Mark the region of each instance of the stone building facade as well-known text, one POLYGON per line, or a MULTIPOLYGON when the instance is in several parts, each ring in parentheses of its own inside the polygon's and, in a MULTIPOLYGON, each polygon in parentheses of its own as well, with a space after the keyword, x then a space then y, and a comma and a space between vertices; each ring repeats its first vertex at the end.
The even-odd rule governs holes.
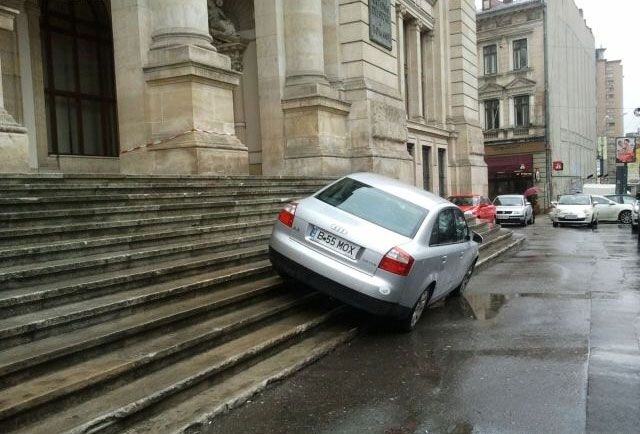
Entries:
POLYGON ((530 187, 537 187, 541 192, 538 196, 538 209, 545 209, 556 195, 579 189, 589 175, 595 175, 596 149, 595 116, 595 85, 594 38, 573 0, 560 0, 552 2, 540 0, 501 1, 487 0, 478 14, 479 97, 491 196, 508 193, 522 193, 530 187), (553 170, 554 162, 562 162, 562 170, 553 170))
POLYGON ((624 136, 623 83, 623 68, 621 60, 607 60, 605 56, 606 48, 598 48, 596 55, 597 124, 598 146, 598 157, 603 163, 599 163, 602 176, 607 175, 607 183, 615 183, 616 175, 615 138, 624 136))
POLYGON ((135 174, 240 174, 334 176, 356 171, 373 171, 390 175, 440 193, 476 191, 482 193, 487 189, 482 133, 479 124, 477 90, 476 28, 474 0, 81 0, 0 0, 0 63, 6 115, 0 114, 0 156, 0 172, 117 172, 135 174))

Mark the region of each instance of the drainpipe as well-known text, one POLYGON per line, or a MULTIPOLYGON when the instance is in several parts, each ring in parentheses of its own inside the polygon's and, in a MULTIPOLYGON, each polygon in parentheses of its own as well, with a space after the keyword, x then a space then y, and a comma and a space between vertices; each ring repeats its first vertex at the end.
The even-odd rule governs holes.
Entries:
POLYGON ((545 89, 545 142, 546 164, 546 171, 547 175, 546 179, 547 203, 547 209, 550 205, 553 197, 552 184, 552 175, 553 171, 552 162, 552 156, 550 140, 550 126, 549 124, 550 118, 549 75, 549 69, 548 65, 549 61, 548 36, 547 9, 547 0, 541 0, 543 7, 543 18, 544 40, 544 67, 545 89))

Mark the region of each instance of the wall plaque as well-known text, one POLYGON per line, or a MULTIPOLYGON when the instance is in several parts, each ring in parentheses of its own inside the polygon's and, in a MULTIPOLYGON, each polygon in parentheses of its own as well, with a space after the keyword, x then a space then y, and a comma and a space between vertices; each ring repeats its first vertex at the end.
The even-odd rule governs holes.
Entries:
POLYGON ((390 50, 392 49, 392 31, 391 8, 390 0, 369 0, 369 32, 370 40, 390 50))

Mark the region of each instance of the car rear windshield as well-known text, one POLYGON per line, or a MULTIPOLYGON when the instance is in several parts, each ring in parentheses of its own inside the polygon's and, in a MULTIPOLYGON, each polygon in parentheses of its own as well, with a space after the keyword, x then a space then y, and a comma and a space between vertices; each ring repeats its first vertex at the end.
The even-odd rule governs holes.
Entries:
POLYGON ((460 196, 456 197, 450 197, 449 200, 451 202, 455 205, 458 206, 474 206, 479 204, 480 202, 480 198, 478 197, 471 196, 467 197, 463 197, 460 196))
POLYGON ((515 197, 497 197, 494 201, 494 205, 499 206, 522 206, 523 202, 521 198, 515 197))
POLYGON ((320 193, 315 197, 319 200, 360 218, 404 236, 412 238, 428 214, 427 210, 398 197, 351 178, 344 178, 320 193))
POLYGON ((567 195, 565 196, 560 196, 558 204, 562 205, 591 205, 590 197, 587 195, 567 195))

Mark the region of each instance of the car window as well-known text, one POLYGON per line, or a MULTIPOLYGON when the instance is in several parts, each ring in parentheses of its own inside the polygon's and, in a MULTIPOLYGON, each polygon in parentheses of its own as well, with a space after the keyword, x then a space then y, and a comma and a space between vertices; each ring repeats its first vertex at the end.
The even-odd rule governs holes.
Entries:
POLYGON ((623 203, 621 197, 618 195, 607 195, 603 196, 618 203, 623 203))
POLYGON ((455 224, 455 234, 456 242, 462 242, 466 241, 469 234, 469 232, 466 220, 463 214, 459 209, 454 210, 455 224))
POLYGON ((624 204, 633 204, 635 203, 635 199, 633 197, 629 196, 623 196, 622 199, 624 204))
POLYGON ((431 238, 429 243, 433 245, 442 244, 448 244, 456 242, 456 238, 455 219, 453 209, 446 209, 440 212, 433 228, 431 238))
POLYGON ((494 205, 499 206, 522 206, 523 202, 522 198, 517 197, 499 196, 494 200, 494 205))
POLYGON ((346 177, 315 196, 319 200, 365 220, 406 237, 413 238, 428 213, 426 209, 393 195, 356 180, 346 177))
POLYGON ((593 202, 596 204, 600 204, 607 205, 614 202, 604 197, 598 196, 593 196, 593 202))
POLYGON ((577 195, 566 195, 560 196, 558 203, 561 205, 591 205, 590 195, 581 195, 575 194, 577 195))

